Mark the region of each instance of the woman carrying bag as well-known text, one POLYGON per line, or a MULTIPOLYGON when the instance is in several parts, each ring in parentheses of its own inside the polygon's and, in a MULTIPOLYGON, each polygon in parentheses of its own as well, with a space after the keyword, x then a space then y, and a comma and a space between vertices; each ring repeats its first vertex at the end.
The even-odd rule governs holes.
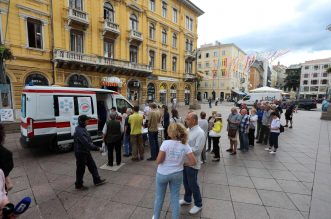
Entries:
MULTIPOLYGON (((217 113, 218 112, 214 111, 212 113, 212 117, 211 115, 208 119, 208 132, 211 131, 214 126, 215 121, 215 117, 217 113)), ((212 140, 210 136, 208 134, 208 150, 207 148, 206 152, 210 152, 211 150, 211 143, 212 145, 211 140, 212 140)))
POLYGON ((211 161, 219 162, 220 160, 220 151, 219 142, 221 135, 221 131, 223 126, 222 123, 222 117, 220 113, 217 113, 215 117, 215 122, 213 127, 212 130, 209 131, 209 137, 212 139, 213 143, 213 150, 215 155, 213 160, 211 161))

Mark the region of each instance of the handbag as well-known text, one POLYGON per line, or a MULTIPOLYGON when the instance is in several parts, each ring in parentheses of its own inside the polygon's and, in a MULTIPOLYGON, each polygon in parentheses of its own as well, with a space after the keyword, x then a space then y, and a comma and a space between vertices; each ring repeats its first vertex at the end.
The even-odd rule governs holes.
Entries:
POLYGON ((209 133, 209 137, 221 137, 221 132, 216 132, 212 130, 210 130, 209 133))
POLYGON ((6 177, 5 178, 5 184, 7 193, 9 191, 14 187, 12 186, 14 186, 12 181, 10 177, 8 176, 6 177))
POLYGON ((231 129, 231 127, 228 131, 228 137, 232 138, 236 137, 237 129, 231 129))

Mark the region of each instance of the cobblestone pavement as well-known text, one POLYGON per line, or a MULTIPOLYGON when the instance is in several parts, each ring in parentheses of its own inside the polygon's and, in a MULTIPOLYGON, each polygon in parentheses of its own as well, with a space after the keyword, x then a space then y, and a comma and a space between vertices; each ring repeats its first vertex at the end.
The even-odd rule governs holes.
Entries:
MULTIPOLYGON (((294 128, 286 130, 280 137, 280 148, 276 155, 271 155, 264 150, 264 146, 258 144, 246 154, 239 153, 234 157, 224 151, 229 147, 224 127, 221 142, 222 157, 220 163, 213 163, 209 153, 207 163, 203 165, 199 174, 199 178, 203 199, 203 210, 193 217, 188 215, 189 207, 182 207, 182 218, 257 218, 310 218, 314 219, 330 218, 331 212, 331 177, 330 154, 330 137, 331 123, 319 119, 320 111, 299 111, 294 117, 294 128)), ((125 165, 117 172, 99 170, 102 177, 107 178, 108 184, 94 188, 90 174, 85 174, 85 183, 90 189, 86 191, 75 191, 74 187, 75 175, 75 161, 73 153, 59 154, 54 154, 42 149, 22 149, 19 143, 19 134, 12 134, 7 136, 5 145, 14 151, 15 167, 11 175, 15 185, 9 196, 12 201, 16 202, 24 196, 31 196, 34 201, 30 209, 20 218, 59 218, 63 219, 68 218, 122 218, 145 219, 152 218, 152 212, 155 188, 154 183, 156 167, 155 162, 143 161, 134 163, 124 157, 125 165)), ((168 194, 164 202, 162 218, 171 218, 168 194)), ((98 152, 92 153, 99 167, 106 162, 106 157, 101 156, 98 152)), ((227 103, 217 108, 226 119, 231 107, 227 103)), ((211 110, 204 104, 202 109, 210 114, 211 110)), ((180 109, 182 115, 188 111, 184 108, 180 109)))

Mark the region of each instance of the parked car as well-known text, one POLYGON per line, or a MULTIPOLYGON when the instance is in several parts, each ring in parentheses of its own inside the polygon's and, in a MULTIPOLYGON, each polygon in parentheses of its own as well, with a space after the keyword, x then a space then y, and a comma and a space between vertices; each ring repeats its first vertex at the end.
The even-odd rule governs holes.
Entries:
POLYGON ((316 100, 308 99, 300 99, 298 100, 297 101, 298 109, 304 109, 306 110, 317 109, 317 105, 316 100))

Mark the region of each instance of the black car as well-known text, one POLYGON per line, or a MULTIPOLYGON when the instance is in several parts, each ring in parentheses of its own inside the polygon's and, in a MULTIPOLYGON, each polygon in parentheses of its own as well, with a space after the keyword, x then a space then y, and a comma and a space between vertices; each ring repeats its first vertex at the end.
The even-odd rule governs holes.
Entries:
POLYGON ((316 100, 308 99, 299 99, 298 101, 297 99, 298 108, 301 109, 309 110, 313 109, 317 109, 317 105, 316 100))

